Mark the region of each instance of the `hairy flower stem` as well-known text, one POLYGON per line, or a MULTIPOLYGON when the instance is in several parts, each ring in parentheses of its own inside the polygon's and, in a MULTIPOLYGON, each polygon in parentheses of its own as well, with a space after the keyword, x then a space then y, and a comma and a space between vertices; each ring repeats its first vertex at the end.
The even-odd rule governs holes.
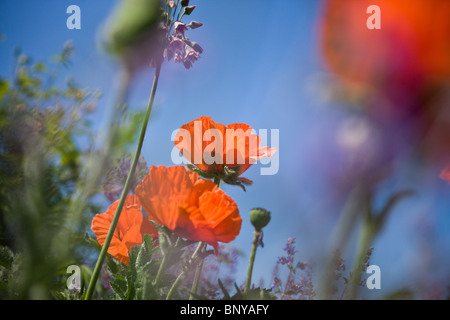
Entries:
POLYGON ((170 300, 178 287, 180 283, 188 274, 188 268, 193 262, 195 260, 203 245, 203 242, 199 242, 199 243, 196 249, 192 255, 188 262, 188 267, 184 268, 183 269, 183 270, 178 276, 175 281, 172 285, 166 297, 166 300, 170 300))
POLYGON ((109 230, 93 271, 86 294, 85 300, 91 300, 95 286, 112 238, 116 228, 124 203, 130 189, 135 171, 140 155, 148 123, 152 109, 161 68, 161 63, 156 68, 154 78, 146 112, 142 125, 134 158, 123 189, 119 202, 110 226, 109 230))
MULTIPOLYGON (((196 294, 197 294, 198 285, 200 278, 200 277, 204 262, 204 260, 203 258, 199 264, 198 263, 194 277, 193 284, 191 290, 190 297, 189 295, 189 300, 193 300, 194 299, 196 294)), ((202 253, 205 251, 206 247, 206 243, 202 242, 201 243, 201 249, 200 249, 202 253)))
POLYGON ((250 289, 252 275, 256 252, 258 245, 261 232, 256 230, 255 229, 252 247, 247 274, 246 284, 245 287, 244 294, 248 294, 248 293, 250 289))
POLYGON ((169 254, 170 253, 166 253, 163 257, 163 258, 160 265, 156 276, 152 283, 152 285, 156 287, 158 285, 160 277, 161 277, 162 271, 165 267, 167 261, 167 257, 169 254))

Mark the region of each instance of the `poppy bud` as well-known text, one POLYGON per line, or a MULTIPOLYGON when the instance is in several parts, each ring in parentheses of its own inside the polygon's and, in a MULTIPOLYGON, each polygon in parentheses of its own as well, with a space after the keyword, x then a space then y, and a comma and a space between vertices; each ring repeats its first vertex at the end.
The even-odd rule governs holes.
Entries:
POLYGON ((261 229, 265 227, 270 221, 271 217, 270 216, 270 211, 266 210, 262 208, 255 208, 250 211, 250 221, 257 231, 261 231, 261 229))

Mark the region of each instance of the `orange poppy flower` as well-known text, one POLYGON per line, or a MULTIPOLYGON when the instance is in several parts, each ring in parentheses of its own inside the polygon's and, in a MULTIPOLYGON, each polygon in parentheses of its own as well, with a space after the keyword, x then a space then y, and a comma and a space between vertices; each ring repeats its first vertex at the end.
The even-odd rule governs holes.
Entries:
POLYGON ((244 123, 224 125, 219 123, 215 123, 210 117, 203 116, 199 118, 181 126, 175 139, 175 144, 185 158, 201 170, 210 173, 223 173, 223 164, 233 170, 239 175, 246 171, 249 167, 262 157, 270 157, 276 152, 277 148, 260 147, 261 140, 258 135, 252 133, 252 127, 244 123))
MULTIPOLYGON (((132 246, 141 244, 143 241, 143 234, 149 234, 155 237, 158 235, 157 229, 148 219, 144 217, 141 211, 141 206, 137 195, 129 195, 126 199, 108 250, 107 252, 128 266, 129 261, 128 251, 130 252, 132 246)), ((94 232, 97 238, 99 243, 103 246, 119 201, 118 199, 111 205, 105 213, 96 214, 92 221, 91 228, 94 232)))
POLYGON ((167 167, 162 166, 156 167, 152 166, 147 175, 136 188, 136 193, 143 207, 150 219, 161 225, 165 226, 179 236, 194 241, 203 241, 211 245, 217 250, 219 242, 229 243, 239 234, 242 222, 237 205, 224 191, 211 181, 199 178, 198 174, 187 170, 182 166, 167 167))

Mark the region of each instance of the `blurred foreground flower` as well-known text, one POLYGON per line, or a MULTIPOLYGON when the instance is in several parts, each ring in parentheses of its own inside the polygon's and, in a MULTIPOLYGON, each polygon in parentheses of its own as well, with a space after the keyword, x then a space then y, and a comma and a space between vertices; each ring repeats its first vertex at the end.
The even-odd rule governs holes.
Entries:
POLYGON ((121 59, 126 68, 130 72, 134 72, 140 69, 141 67, 150 65, 154 67, 158 64, 162 62, 163 39, 164 33, 159 27, 161 15, 160 0, 122 0, 118 4, 108 19, 103 29, 104 45, 109 52, 121 59))
POLYGON ((105 46, 109 52, 121 58, 127 70, 132 73, 143 67, 150 65, 155 68, 163 62, 164 58, 183 64, 188 70, 192 65, 198 59, 203 50, 199 44, 186 37, 185 33, 189 28, 194 29, 201 27, 202 23, 192 21, 187 25, 181 21, 184 16, 192 13, 196 6, 187 6, 185 2, 150 0, 122 0, 110 17, 104 29, 105 46))
POLYGON ((450 114, 447 106, 449 98, 443 94, 450 79, 450 47, 447 42, 450 37, 450 2, 438 0, 418 0, 414 1, 398 0, 380 0, 375 2, 364 0, 349 0, 345 1, 329 0, 325 2, 325 13, 321 24, 324 56, 329 67, 340 76, 347 88, 353 93, 362 93, 367 113, 379 122, 384 131, 388 142, 411 146, 425 152, 432 158, 449 155, 450 149, 448 142, 450 138, 450 114), (381 29, 370 30, 366 25, 367 20, 371 15, 366 13, 368 7, 374 4, 378 5, 381 11, 381 29))
POLYGON ((181 237, 194 241, 202 241, 212 245, 217 252, 218 242, 230 242, 239 234, 242 222, 237 205, 229 196, 211 181, 199 178, 197 174, 187 170, 182 166, 167 167, 162 166, 156 167, 152 166, 149 173, 137 187, 136 192, 149 219, 154 221, 158 224, 165 226, 170 230, 181 237))
POLYGON ((449 182, 450 182, 450 166, 449 164, 446 168, 441 171, 440 176, 441 179, 446 181, 449 182))
MULTIPOLYGON (((130 258, 128 254, 131 250, 131 246, 142 244, 144 234, 149 234, 155 237, 159 236, 156 228, 142 213, 138 197, 135 195, 130 195, 126 198, 124 206, 108 250, 108 253, 124 263, 127 266, 130 258)), ((97 214, 92 221, 91 229, 94 231, 99 243, 103 246, 113 218, 119 199, 111 205, 105 213, 97 214)))
POLYGON ((175 138, 175 145, 180 151, 183 156, 207 175, 220 177, 224 182, 233 184, 240 182, 244 184, 251 184, 250 180, 238 177, 243 173, 253 164, 258 160, 264 157, 271 157, 277 150, 277 148, 260 147, 261 141, 258 135, 252 132, 252 127, 243 123, 230 124, 226 126, 222 124, 214 122, 210 117, 203 116, 199 118, 181 126, 175 138))

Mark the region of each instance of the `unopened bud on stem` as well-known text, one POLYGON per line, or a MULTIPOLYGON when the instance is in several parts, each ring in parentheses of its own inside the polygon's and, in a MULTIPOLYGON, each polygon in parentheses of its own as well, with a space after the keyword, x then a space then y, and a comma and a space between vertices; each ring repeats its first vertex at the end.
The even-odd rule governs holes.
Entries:
POLYGON ((268 210, 261 208, 255 208, 250 211, 250 220, 256 231, 260 231, 269 223, 271 218, 270 213, 268 210))

